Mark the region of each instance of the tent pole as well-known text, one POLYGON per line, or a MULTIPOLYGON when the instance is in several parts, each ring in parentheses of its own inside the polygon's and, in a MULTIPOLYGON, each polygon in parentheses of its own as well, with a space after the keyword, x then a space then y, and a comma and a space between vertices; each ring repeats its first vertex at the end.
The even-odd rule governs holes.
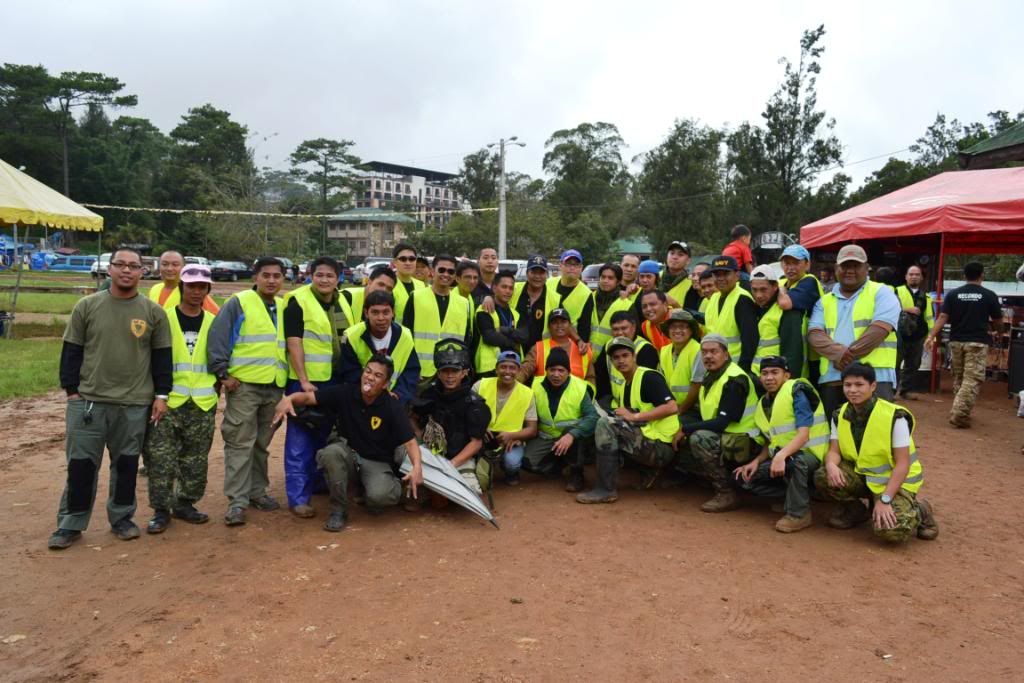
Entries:
MULTIPOLYGON (((17 223, 13 224, 14 248, 15 259, 17 262, 18 268, 14 290, 12 298, 9 324, 6 330, 6 336, 9 340, 13 338, 13 330, 16 313, 17 302, 24 265, 21 258, 18 255, 18 228, 17 223)), ((26 228, 25 239, 28 239, 29 228, 26 228)))
MULTIPOLYGON (((944 301, 944 269, 945 247, 945 233, 940 233, 940 237, 938 267, 936 283, 936 292, 940 301, 944 301)), ((940 374, 941 366, 939 362, 940 354, 939 350, 940 344, 936 344, 932 347, 931 370, 931 393, 938 393, 941 388, 941 378, 940 374)), ((941 341, 941 330, 936 337, 941 341)))

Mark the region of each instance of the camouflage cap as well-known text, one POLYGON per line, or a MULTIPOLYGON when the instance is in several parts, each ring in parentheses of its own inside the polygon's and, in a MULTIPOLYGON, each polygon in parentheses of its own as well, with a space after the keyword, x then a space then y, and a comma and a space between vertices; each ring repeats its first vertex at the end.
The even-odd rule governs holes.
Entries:
POLYGON ((605 347, 609 355, 617 348, 625 348, 633 352, 635 351, 635 345, 633 341, 627 337, 618 336, 620 337, 614 337, 605 347))

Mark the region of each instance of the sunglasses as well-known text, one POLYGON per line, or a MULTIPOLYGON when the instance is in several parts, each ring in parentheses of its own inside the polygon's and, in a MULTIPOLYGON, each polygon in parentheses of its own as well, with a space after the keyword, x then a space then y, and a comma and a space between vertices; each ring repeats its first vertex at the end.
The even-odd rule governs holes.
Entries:
POLYGON ((417 261, 417 257, 413 256, 398 256, 395 260, 400 262, 407 263, 413 263, 417 261))
POLYGON ((211 277, 211 272, 209 269, 201 268, 193 268, 188 270, 186 274, 193 275, 197 275, 208 278, 211 277))
POLYGON ((437 274, 455 274, 457 269, 452 268, 438 267, 434 269, 437 274))

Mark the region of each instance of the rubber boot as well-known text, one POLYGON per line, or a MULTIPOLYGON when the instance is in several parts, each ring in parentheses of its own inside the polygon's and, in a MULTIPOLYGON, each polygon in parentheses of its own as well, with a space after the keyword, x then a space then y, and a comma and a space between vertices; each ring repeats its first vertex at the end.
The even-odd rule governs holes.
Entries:
POLYGON ((565 491, 572 493, 576 493, 582 491, 585 485, 583 468, 580 466, 572 466, 569 471, 565 491))
POLYGON ((597 481, 594 489, 576 495, 577 502, 583 504, 612 503, 617 500, 617 486, 619 470, 619 456, 617 452, 604 452, 598 451, 596 458, 596 465, 597 481))

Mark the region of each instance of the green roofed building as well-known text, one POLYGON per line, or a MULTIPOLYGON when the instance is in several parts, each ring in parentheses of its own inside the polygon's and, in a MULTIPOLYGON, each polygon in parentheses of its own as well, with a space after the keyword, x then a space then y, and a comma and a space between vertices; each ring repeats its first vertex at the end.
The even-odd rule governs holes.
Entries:
POLYGON ((961 168, 970 170, 995 168, 1012 161, 1024 162, 1024 120, 992 137, 981 141, 969 148, 959 153, 959 164, 961 168))
POLYGON ((643 238, 635 238, 631 239, 620 239, 616 240, 616 255, 620 258, 624 255, 630 254, 638 256, 641 260, 650 258, 654 249, 652 244, 647 240, 643 238))
POLYGON ((327 218, 327 238, 345 242, 346 252, 351 258, 360 258, 365 256, 390 253, 395 244, 403 240, 408 229, 416 224, 416 220, 407 214, 379 208, 358 207, 327 218))

